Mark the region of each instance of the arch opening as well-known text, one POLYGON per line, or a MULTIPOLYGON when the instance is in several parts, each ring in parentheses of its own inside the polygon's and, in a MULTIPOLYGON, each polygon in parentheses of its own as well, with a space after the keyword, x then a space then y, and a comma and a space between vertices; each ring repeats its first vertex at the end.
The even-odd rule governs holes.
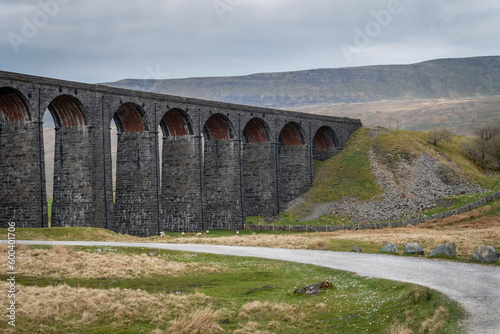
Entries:
POLYGON ((144 120, 145 118, 145 114, 141 107, 133 103, 125 103, 120 106, 112 117, 117 127, 118 133, 131 132, 139 132, 148 130, 147 124, 144 120))
POLYGON ((314 137, 314 142, 315 146, 319 149, 323 149, 334 148, 338 147, 338 141, 337 137, 335 133, 330 127, 324 126, 320 128, 319 128, 314 137))
POLYGON ((73 97, 66 95, 61 95, 56 98, 52 101, 48 107, 48 109, 51 113, 57 128, 64 127, 68 127, 66 128, 85 126, 86 122, 85 117, 83 111, 83 107, 79 100, 73 97))
POLYGON ((0 121, 17 122, 30 121, 30 115, 27 101, 20 92, 12 88, 8 87, 0 88, 0 121))
POLYGON ((228 118, 221 114, 215 114, 209 117, 204 126, 203 133, 206 140, 219 140, 217 139, 225 140, 234 139, 234 131, 231 123, 228 118))
POLYGON ((190 135, 193 135, 193 130, 190 119, 185 112, 179 109, 171 109, 164 114, 161 120, 160 125, 163 131, 164 137, 178 137, 190 135))
POLYGON ((305 137, 301 128, 300 125, 294 122, 290 122, 285 125, 281 131, 279 139, 280 139, 280 143, 284 146, 298 146, 305 145, 305 137))
POLYGON ((252 144, 255 143, 261 143, 268 142, 270 137, 269 134, 269 129, 266 123, 262 119, 258 118, 252 118, 246 125, 243 132, 243 139, 244 143, 252 144))
POLYGON ((316 160, 322 161, 326 160, 336 154, 339 146, 339 142, 337 137, 334 131, 330 127, 326 126, 323 126, 317 130, 313 139, 313 159, 316 160))

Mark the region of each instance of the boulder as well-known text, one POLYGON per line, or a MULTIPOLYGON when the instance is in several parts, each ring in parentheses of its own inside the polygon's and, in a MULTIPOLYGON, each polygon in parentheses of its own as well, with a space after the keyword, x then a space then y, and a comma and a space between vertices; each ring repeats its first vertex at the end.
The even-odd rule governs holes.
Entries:
POLYGON ((352 249, 351 252, 356 252, 361 253, 362 251, 362 250, 359 246, 355 245, 352 249))
POLYGON ((447 255, 445 256, 455 257, 456 255, 456 245, 453 243, 447 243, 437 246, 429 255, 429 257, 447 255))
POLYGON ((491 246, 480 246, 473 252, 472 257, 475 261, 482 262, 495 262, 499 260, 500 256, 500 255, 496 249, 491 246))
POLYGON ((391 253, 398 253, 398 248, 397 244, 395 244, 389 243, 380 249, 380 252, 391 253))
POLYGON ((424 251, 422 247, 417 243, 407 243, 404 247, 404 253, 407 254, 411 254, 424 255, 424 251))

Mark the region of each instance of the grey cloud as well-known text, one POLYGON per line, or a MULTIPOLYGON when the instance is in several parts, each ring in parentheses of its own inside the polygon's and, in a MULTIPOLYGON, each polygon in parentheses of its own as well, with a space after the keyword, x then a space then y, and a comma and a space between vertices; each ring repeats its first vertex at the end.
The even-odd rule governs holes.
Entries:
POLYGON ((470 1, 436 0, 356 0, 347 1, 333 0, 240 0, 155 0, 143 1, 93 0, 81 1, 73 0, 7 1, 0 1, 0 53, 3 70, 88 82, 110 81, 128 77, 144 78, 150 76, 152 71, 163 77, 238 75, 259 72, 298 70, 311 68, 352 66, 385 63, 407 63, 439 57, 454 57, 499 54, 495 33, 499 27, 500 4, 491 0, 478 0, 471 6, 470 1), (341 43, 355 45, 356 29, 364 31, 367 25, 376 21, 374 14, 388 9, 391 4, 399 6, 403 10, 391 16, 390 22, 369 38, 369 42, 347 59, 340 47, 341 43), (43 9, 39 3, 47 4, 60 1, 60 11, 49 18, 34 37, 26 38, 28 42, 19 45, 17 54, 7 36, 10 31, 22 36, 23 25, 43 9))

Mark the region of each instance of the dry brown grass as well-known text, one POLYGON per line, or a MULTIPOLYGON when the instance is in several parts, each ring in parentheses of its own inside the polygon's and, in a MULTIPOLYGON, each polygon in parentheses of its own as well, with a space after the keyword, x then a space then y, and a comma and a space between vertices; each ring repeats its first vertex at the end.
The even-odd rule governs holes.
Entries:
POLYGON ((317 250, 324 250, 328 249, 329 243, 327 239, 325 238, 315 238, 311 240, 310 240, 306 246, 306 249, 317 250))
MULTIPOLYGON (((422 224, 417 225, 418 228, 453 228, 455 224, 461 223, 468 220, 476 218, 492 210, 491 206, 485 206, 478 209, 472 210, 468 212, 461 214, 456 215, 442 219, 438 220, 430 220, 422 224)), ((493 217, 486 217, 469 223, 476 228, 485 228, 493 226, 500 226, 500 221, 497 219, 488 219, 493 217), (487 221, 489 223, 484 223, 487 221)), ((463 227, 463 223, 459 225, 463 227)))
POLYGON ((280 248, 303 249, 311 240, 311 235, 301 234, 291 236, 281 235, 251 234, 253 235, 210 238, 184 237, 180 238, 163 240, 163 242, 176 243, 203 244, 225 245, 238 246, 248 246, 265 247, 280 248))
POLYGON ((425 320, 421 325, 422 333, 437 333, 446 323, 446 319, 449 315, 449 311, 445 308, 441 306, 436 310, 436 311, 432 317, 425 320))
POLYGON ((410 329, 405 326, 405 325, 399 323, 395 323, 391 328, 389 334, 414 334, 414 332, 410 329))
MULTIPOLYGON (((146 254, 136 255, 109 253, 104 254, 76 251, 69 247, 56 246, 51 249, 32 249, 18 244, 17 249, 17 267, 19 275, 31 275, 58 278, 110 278, 114 277, 127 278, 138 278, 169 275, 177 275, 219 272, 223 270, 221 266, 195 263, 183 263, 172 261, 168 261, 160 257, 153 257, 146 254)), ((0 266, 7 267, 7 256, 0 256, 0 266)), ((7 245, 0 245, 0 254, 7 252, 7 245)))
POLYGON ((304 316, 296 306, 284 303, 277 303, 261 302, 256 300, 250 303, 244 304, 240 309, 239 313, 239 317, 243 319, 253 319, 261 317, 264 314, 273 314, 274 320, 281 320, 292 323, 298 321, 304 316))
POLYGON ((204 309, 196 310, 175 320, 172 321, 169 330, 170 333, 181 334, 201 334, 205 333, 210 334, 223 332, 222 326, 221 328, 216 321, 219 313, 209 308, 204 309))
MULTIPOLYGON (((168 329, 170 320, 183 315, 206 305, 211 299, 207 296, 200 293, 181 295, 162 293, 150 294, 143 290, 115 289, 104 290, 100 289, 72 288, 66 285, 41 287, 17 286, 17 299, 21 301, 16 312, 18 318, 36 324, 50 323, 56 325, 60 323, 69 323, 77 327, 83 325, 87 326, 99 321, 103 317, 114 326, 121 326, 138 321, 156 323, 158 327, 168 329)), ((7 294, 0 294, 0 303, 5 306, 8 302, 7 294)), ((0 290, 8 291, 8 282, 0 282, 0 290)), ((50 333, 47 328, 43 333, 50 333)))
POLYGON ((436 221, 431 221, 415 226, 410 226, 403 228, 392 228, 376 230, 365 230, 309 233, 286 235, 259 234, 212 238, 199 238, 193 237, 169 238, 161 241, 173 243, 220 244, 220 245, 264 247, 298 249, 328 249, 331 240, 351 240, 353 245, 358 243, 373 244, 380 247, 389 242, 401 245, 411 242, 420 243, 426 253, 430 253, 438 245, 452 242, 456 244, 458 253, 462 256, 470 256, 477 246, 493 241, 500 241, 500 214, 476 219, 470 222, 466 221, 491 210, 490 206, 482 208, 463 214, 436 221))

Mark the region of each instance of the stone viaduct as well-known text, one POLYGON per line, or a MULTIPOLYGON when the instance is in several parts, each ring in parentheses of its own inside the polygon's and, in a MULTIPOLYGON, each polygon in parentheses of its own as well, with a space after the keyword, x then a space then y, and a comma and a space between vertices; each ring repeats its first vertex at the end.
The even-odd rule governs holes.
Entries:
POLYGON ((313 159, 325 160, 339 151, 353 132, 362 126, 359 120, 323 116, 180 97, 73 82, 0 71, 0 227, 7 227, 8 221, 14 221, 17 227, 48 227, 43 132, 43 116, 50 111, 55 123, 54 185, 51 226, 81 226, 106 228, 117 232, 140 236, 156 235, 161 231, 198 231, 220 229, 241 229, 246 216, 277 215, 286 203, 308 190, 313 180, 313 159), (117 151, 116 184, 113 186, 110 124, 113 118, 117 127, 117 151))

